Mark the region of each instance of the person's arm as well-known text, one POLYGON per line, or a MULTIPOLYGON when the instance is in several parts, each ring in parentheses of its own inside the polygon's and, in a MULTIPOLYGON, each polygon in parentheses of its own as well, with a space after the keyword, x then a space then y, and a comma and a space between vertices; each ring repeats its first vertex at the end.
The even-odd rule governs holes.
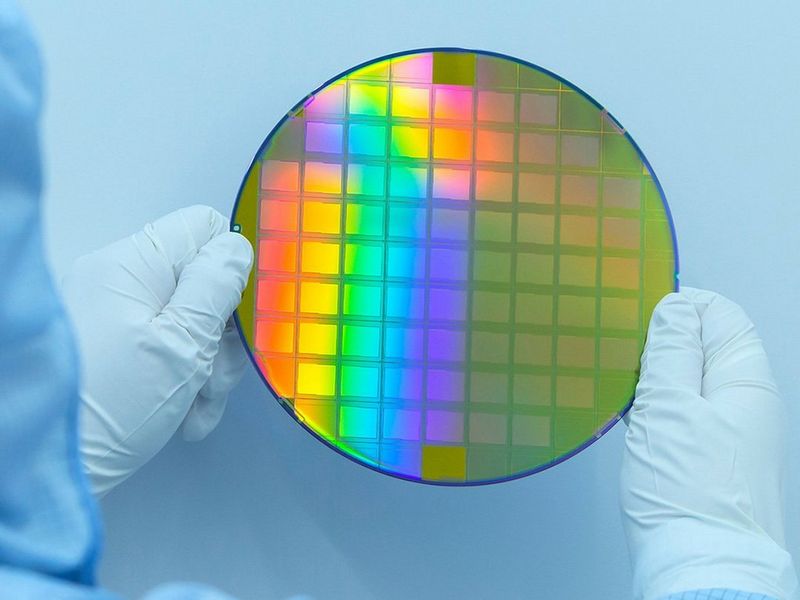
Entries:
MULTIPOLYGON (((7 0, 0 0, 0 274, 0 472, 0 597, 18 600, 116 600, 118 596, 95 586, 95 572, 100 546, 100 526, 95 501, 90 493, 78 454, 78 363, 72 333, 45 262, 42 244, 40 207, 41 171, 39 150, 40 70, 38 54, 27 25, 16 6, 7 0)), ((227 596, 201 585, 173 585, 156 589, 146 600, 232 600, 227 596)))
POLYGON ((76 355, 70 329, 45 264, 42 242, 40 211, 41 175, 38 125, 41 101, 41 72, 37 50, 24 19, 16 7, 5 0, 0 0, 0 461, 0 595, 11 598, 44 597, 70 598, 72 592, 93 584, 99 537, 95 503, 87 489, 79 461, 75 429, 78 408, 76 355))
POLYGON ((634 599, 761 599, 794 600, 798 594, 798 582, 791 557, 784 547, 782 486, 785 426, 784 407, 773 380, 764 349, 753 325, 739 306, 715 293, 687 288, 662 300, 653 313, 641 365, 641 376, 630 415, 621 478, 621 498, 624 523, 634 568, 634 599))

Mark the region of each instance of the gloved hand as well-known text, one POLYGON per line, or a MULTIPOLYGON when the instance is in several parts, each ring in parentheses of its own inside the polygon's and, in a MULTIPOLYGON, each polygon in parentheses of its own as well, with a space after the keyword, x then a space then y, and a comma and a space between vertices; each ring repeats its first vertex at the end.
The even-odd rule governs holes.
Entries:
POLYGON ((146 226, 142 231, 77 260, 64 283, 64 299, 76 331, 83 367, 81 390, 80 441, 82 459, 96 495, 103 495, 142 466, 163 447, 181 425, 186 440, 201 440, 216 426, 224 410, 228 393, 240 378, 247 359, 231 319, 246 283, 253 259, 252 247, 243 236, 228 231, 228 220, 210 207, 194 206, 170 214, 146 226))
POLYGON ((684 288, 679 294, 670 294, 658 304, 652 317, 641 365, 641 376, 629 420, 621 481, 623 519, 634 566, 634 599, 652 600, 672 593, 705 588, 730 588, 770 595, 781 600, 797 597, 798 584, 791 557, 784 548, 782 481, 785 427, 784 408, 772 377, 764 349, 752 323, 738 305, 712 292, 684 288))

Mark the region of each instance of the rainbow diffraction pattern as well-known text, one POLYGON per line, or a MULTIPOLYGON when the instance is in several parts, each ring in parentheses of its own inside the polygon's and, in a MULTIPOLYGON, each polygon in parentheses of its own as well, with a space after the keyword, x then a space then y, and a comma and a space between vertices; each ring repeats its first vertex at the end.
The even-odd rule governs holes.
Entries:
POLYGON ((263 143, 240 190, 232 223, 256 248, 256 264, 236 317, 251 356, 270 388, 291 414, 318 438, 358 462, 398 477, 434 483, 465 484, 495 482, 535 472, 575 454, 609 429, 627 409, 633 394, 649 316, 658 300, 677 286, 677 258, 671 222, 663 195, 646 161, 623 128, 591 98, 554 74, 512 58, 476 51, 446 49, 410 52, 369 62, 330 81, 291 110, 263 143))

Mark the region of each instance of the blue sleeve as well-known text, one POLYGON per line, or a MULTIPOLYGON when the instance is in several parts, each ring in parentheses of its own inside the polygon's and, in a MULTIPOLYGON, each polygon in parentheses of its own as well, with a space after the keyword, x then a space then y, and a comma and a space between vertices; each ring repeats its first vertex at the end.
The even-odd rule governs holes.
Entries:
POLYGON ((706 589, 688 591, 672 594, 660 600, 777 600, 771 596, 761 594, 729 589, 716 588, 712 589, 706 589))
POLYGON ((2 578, 11 576, 15 568, 79 585, 92 586, 98 550, 99 528, 95 505, 84 481, 78 459, 76 425, 78 407, 76 353, 67 322, 44 260, 40 222, 40 202, 41 182, 38 127, 41 99, 41 75, 38 53, 19 10, 8 0, 0 0, 0 273, 0 467, 0 564, 2 568, 0 588, 6 590, 2 578))
MULTIPOLYGON (((118 597, 94 586, 100 542, 100 525, 95 504, 82 471, 78 454, 77 416, 79 405, 76 350, 71 332, 43 256, 40 210, 41 174, 38 124, 41 105, 41 72, 37 50, 24 19, 12 0, 0 0, 0 469, 0 596, 17 600, 47 599, 72 600, 113 600, 118 597)), ((233 600, 229 597, 200 585, 175 585, 157 590, 151 598, 162 600, 233 600)))

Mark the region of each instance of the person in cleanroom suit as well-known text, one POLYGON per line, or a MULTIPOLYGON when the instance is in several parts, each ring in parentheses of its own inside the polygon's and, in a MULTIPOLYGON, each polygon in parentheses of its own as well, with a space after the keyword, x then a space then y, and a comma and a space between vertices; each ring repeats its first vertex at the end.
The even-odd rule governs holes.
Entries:
MULTIPOLYGON (((40 211, 41 177, 38 123, 41 104, 41 73, 37 51, 24 19, 10 0, 0 0, 0 451, 0 599, 44 599, 105 600, 117 597, 94 583, 102 533, 95 497, 105 494, 145 464, 179 429, 187 440, 201 440, 220 420, 228 393, 244 369, 244 353, 229 320, 239 301, 252 264, 252 249, 214 209, 196 206, 167 215, 130 237, 78 260, 64 284, 65 312, 43 258, 40 211), (78 355, 83 364, 83 379, 78 378, 78 355)), ((629 415, 621 483, 622 509, 634 567, 635 599, 786 600, 797 598, 798 584, 790 556, 784 548, 781 478, 784 447, 783 408, 760 341, 751 322, 737 305, 711 292, 688 290, 665 297, 652 316, 635 403, 629 415)), ((148 594, 147 600, 229 598, 225 594, 197 584, 167 584, 148 594)))

